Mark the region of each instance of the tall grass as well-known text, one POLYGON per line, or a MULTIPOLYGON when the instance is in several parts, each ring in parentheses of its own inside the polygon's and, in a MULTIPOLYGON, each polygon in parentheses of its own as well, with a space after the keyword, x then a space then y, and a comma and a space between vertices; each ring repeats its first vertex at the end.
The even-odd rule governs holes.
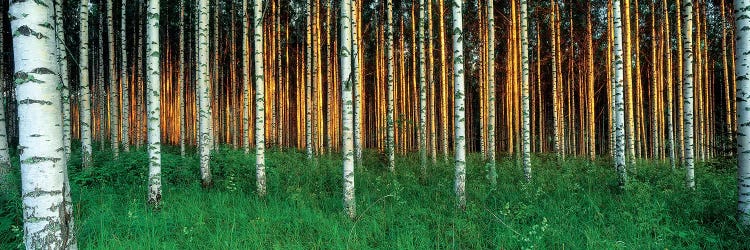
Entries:
MULTIPOLYGON (((416 249, 545 248, 599 249, 620 248, 643 249, 685 248, 734 249, 750 248, 750 231, 737 225, 735 220, 736 184, 736 163, 717 161, 704 163, 697 168, 697 191, 685 189, 682 170, 672 171, 666 164, 641 161, 632 169, 630 183, 624 191, 618 189, 616 176, 610 160, 592 162, 574 158, 558 164, 543 155, 533 158, 534 175, 532 183, 526 183, 515 158, 503 158, 498 165, 498 186, 490 187, 485 177, 485 166, 478 154, 469 159, 467 182, 468 205, 466 211, 457 211, 454 204, 452 164, 440 161, 428 167, 427 175, 422 177, 418 157, 411 155, 397 157, 396 173, 390 173, 377 152, 365 151, 363 167, 356 169, 357 220, 351 221, 343 214, 341 160, 338 154, 321 156, 315 160, 307 160, 305 154, 294 150, 271 150, 267 153, 268 197, 260 199, 255 194, 254 156, 226 148, 215 151, 211 163, 215 183, 208 189, 200 187, 197 156, 181 158, 175 148, 165 148, 163 157, 164 201, 161 211, 146 206, 147 159, 145 150, 139 149, 113 159, 108 152, 100 152, 95 158, 96 168, 80 170, 80 159, 77 155, 70 160, 75 216, 80 248, 85 249, 357 249, 380 248, 416 249)), ((0 216, 0 250, 22 247, 21 207, 17 193, 5 195, 0 216)))

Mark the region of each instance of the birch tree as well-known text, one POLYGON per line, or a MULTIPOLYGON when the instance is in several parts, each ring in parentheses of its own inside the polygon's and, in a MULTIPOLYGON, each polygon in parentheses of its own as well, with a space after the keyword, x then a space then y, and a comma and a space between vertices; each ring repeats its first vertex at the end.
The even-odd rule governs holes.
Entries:
MULTIPOLYGON (((6 98, 5 91, 8 86, 6 75, 6 62, 4 53, 0 53, 0 64, 0 192, 6 192, 11 191, 8 178, 12 168, 8 145, 8 136, 6 124, 6 112, 5 108, 6 98)), ((0 15, 0 30, 5 30, 5 15, 0 15)), ((3 35, 0 39, 0 48, 5 48, 5 38, 3 35)))
POLYGON ((395 172, 395 159, 394 116, 394 64, 393 41, 393 5, 392 0, 386 0, 387 9, 386 17, 386 45, 387 67, 387 115, 386 113, 387 134, 386 149, 388 161, 388 167, 391 172, 395 172))
POLYGON ((342 143, 343 165, 343 201, 345 213, 352 219, 356 218, 356 207, 354 181, 354 161, 353 138, 353 82, 351 48, 352 44, 351 37, 352 33, 351 29, 352 21, 351 16, 352 4, 352 0, 341 0, 340 29, 340 44, 341 48, 339 56, 342 85, 342 102, 343 108, 342 113, 342 143))
POLYGON ((249 94, 250 82, 250 59, 249 48, 250 44, 249 40, 250 34, 250 27, 248 13, 249 11, 247 7, 248 0, 242 0, 242 9, 243 13, 242 20, 243 29, 242 34, 243 39, 242 40, 242 78, 242 86, 243 92, 242 96, 243 102, 243 118, 242 123, 243 137, 242 142, 244 153, 248 155, 250 150, 249 143, 249 133, 250 107, 249 102, 250 98, 249 94))
POLYGON ((683 0, 682 5, 682 17, 684 21, 683 32, 683 70, 682 74, 683 82, 684 124, 684 146, 686 177, 686 183, 687 187, 692 189, 695 187, 694 174, 694 151, 695 147, 694 142, 694 121, 693 90, 693 48, 692 37, 693 25, 692 0, 683 0))
POLYGON ((523 140, 522 145, 523 162, 524 174, 527 181, 531 181, 531 165, 530 152, 531 148, 530 137, 530 107, 529 84, 529 65, 528 44, 529 46, 528 37, 528 21, 527 0, 520 0, 521 6, 521 43, 522 75, 522 84, 521 88, 522 96, 522 113, 523 117, 522 126, 523 140))
POLYGON ((147 87, 148 143, 149 165, 149 187, 148 202, 153 206, 158 208, 160 204, 162 196, 161 178, 161 157, 160 92, 161 88, 160 75, 161 70, 160 59, 160 21, 159 17, 160 13, 160 4, 159 0, 148 0, 146 39, 147 49, 147 59, 146 63, 147 73, 147 87))
POLYGON ((465 210, 466 204, 465 184, 466 176, 466 149, 465 126, 465 118, 464 67, 462 23, 462 1, 458 0, 454 0, 452 7, 451 6, 453 19, 452 25, 453 35, 452 33, 454 61, 454 112, 455 132, 454 136, 455 144, 455 184, 454 188, 457 198, 457 205, 459 209, 465 210))
POLYGON ((311 2, 306 3, 306 35, 305 64, 305 72, 306 76, 305 85, 305 143, 308 160, 313 158, 312 119, 312 82, 313 80, 311 72, 312 64, 312 31, 311 2))
POLYGON ((67 61, 67 54, 64 41, 65 41, 65 36, 63 18, 63 9, 62 0, 55 0, 54 4, 55 8, 56 45, 57 59, 60 69, 59 73, 61 80, 62 116, 63 121, 62 125, 63 133, 63 139, 64 151, 66 158, 70 155, 71 135, 71 120, 70 107, 69 84, 69 75, 67 61))
POLYGON ((67 169, 64 149, 61 110, 61 95, 57 88, 61 80, 57 74, 60 68, 57 63, 55 33, 54 18, 53 1, 11 1, 9 9, 13 37, 14 69, 18 114, 19 144, 23 206, 24 232, 24 241, 28 249, 68 249, 77 247, 72 226, 72 210, 68 194, 70 189, 67 180, 67 169))
POLYGON ((419 128, 418 139, 422 173, 426 174, 427 154, 426 145, 427 113, 426 109, 427 103, 426 77, 425 62, 425 23, 425 0, 419 0, 418 38, 419 60, 418 58, 419 70, 418 74, 419 80, 419 124, 419 128))
POLYGON ((750 60, 749 56, 750 52, 750 40, 748 40, 750 33, 750 0, 734 0, 734 7, 736 47, 735 58, 735 76, 737 87, 737 121, 739 126, 737 135, 738 145, 738 190, 739 196, 738 207, 739 221, 744 225, 750 225, 750 151, 747 151, 750 147, 750 60))
POLYGON ((496 118, 495 98, 496 94, 495 85, 495 40, 494 1, 487 1, 487 10, 488 34, 488 58, 489 66, 487 67, 488 89, 488 117, 489 119, 487 127, 488 133, 488 151, 487 149, 489 164, 489 174, 488 174, 490 181, 493 186, 497 184, 496 157, 496 134, 495 130, 496 118))
POLYGON ((79 50, 79 70, 80 92, 80 101, 79 106, 80 116, 81 150, 82 164, 84 168, 91 167, 92 161, 92 133, 91 102, 90 84, 89 61, 89 10, 89 0, 81 0, 79 9, 80 23, 80 32, 79 37, 80 41, 79 50))
MULTIPOLYGON (((126 47, 127 46, 126 33, 126 15, 127 11, 126 4, 127 0, 121 0, 121 11, 120 36, 121 40, 120 45, 121 56, 120 61, 121 64, 120 81, 122 97, 121 101, 122 103, 122 111, 121 118, 122 134, 121 143, 125 152, 129 152, 129 120, 130 106, 128 78, 127 70, 128 68, 127 55, 128 55, 126 47)), ((184 89, 177 86, 180 90, 184 89)))
POLYGON ((107 21, 107 36, 109 59, 108 75, 109 77, 109 116, 110 126, 111 148, 115 156, 117 156, 119 152, 119 115, 119 92, 118 83, 116 80, 117 74, 115 65, 116 59, 114 29, 113 8, 114 8, 112 0, 107 0, 107 11, 106 15, 107 21))
POLYGON ((264 197, 266 193, 265 152, 265 118, 264 75, 263 46, 263 35, 262 22, 263 18, 262 14, 263 6, 262 0, 254 0, 253 3, 254 47, 254 78, 256 93, 255 97, 256 115, 255 125, 256 153, 256 178, 258 196, 264 197))
POLYGON ((351 23, 352 40, 351 53, 353 63, 352 64, 352 80, 354 104, 353 108, 354 110, 354 120, 353 124, 354 128, 353 134, 354 138, 354 144, 355 162, 358 166, 362 166, 362 149, 361 126, 362 120, 361 116, 362 102, 360 75, 360 70, 359 63, 360 61, 358 25, 359 19, 359 0, 352 0, 351 23))
POLYGON ((208 0, 198 0, 198 20, 196 23, 198 31, 197 72, 197 90, 199 110, 198 113, 198 125, 199 129, 198 138, 200 161, 200 169, 202 185, 205 187, 211 185, 212 181, 210 167, 210 151, 212 146, 211 129, 211 106, 209 83, 210 80, 209 71, 209 9, 208 0))
POLYGON ((614 64, 615 70, 614 75, 614 89, 613 96, 615 141, 614 154, 615 169, 618 173, 620 188, 624 188, 627 181, 625 146, 625 121, 624 112, 625 108, 624 97, 624 89, 623 76, 624 72, 623 57, 623 39, 622 32, 623 28, 622 23, 619 0, 614 0, 613 6, 614 34, 614 64))

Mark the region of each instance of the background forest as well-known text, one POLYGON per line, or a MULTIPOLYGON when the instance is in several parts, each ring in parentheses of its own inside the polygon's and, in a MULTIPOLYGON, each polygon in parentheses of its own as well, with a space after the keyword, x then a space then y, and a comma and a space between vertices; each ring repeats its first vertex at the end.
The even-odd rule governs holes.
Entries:
POLYGON ((0 211, 0 249, 40 247, 121 249, 158 248, 469 248, 750 248, 750 178, 750 164, 743 165, 743 106, 750 88, 745 67, 747 38, 737 34, 748 27, 736 27, 750 13, 750 1, 700 0, 533 1, 357 0, 197 0, 3 1, 0 22, 2 98, 0 117, 0 169, 3 205, 0 211), (47 195, 56 199, 49 208, 58 215, 40 216, 39 197, 47 195), (28 132, 46 123, 57 141, 42 140, 51 134, 28 132), (48 59, 44 67, 29 67, 26 62, 48 59), (40 104, 50 103, 57 109, 34 109, 40 104), (37 146, 60 158, 48 158, 37 146))

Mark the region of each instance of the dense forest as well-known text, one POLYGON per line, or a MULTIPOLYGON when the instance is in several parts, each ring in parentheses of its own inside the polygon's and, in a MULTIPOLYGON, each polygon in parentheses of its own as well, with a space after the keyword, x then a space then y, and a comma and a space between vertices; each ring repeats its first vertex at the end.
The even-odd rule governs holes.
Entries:
POLYGON ((750 239, 750 0, 595 0, 591 1, 395 0, 39 0, 2 2, 0 20, 0 184, 3 203, 0 218, 0 247, 9 249, 146 248, 574 248, 749 248, 750 239))

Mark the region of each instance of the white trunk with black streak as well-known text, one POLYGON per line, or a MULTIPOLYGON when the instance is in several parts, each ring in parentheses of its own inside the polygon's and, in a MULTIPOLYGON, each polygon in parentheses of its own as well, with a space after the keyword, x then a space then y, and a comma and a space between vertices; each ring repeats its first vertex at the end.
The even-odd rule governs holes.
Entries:
POLYGON ((242 91, 243 108, 242 109, 243 114, 242 127, 243 132, 242 143, 243 149, 245 154, 249 154, 250 151, 249 138, 250 105, 249 106, 250 100, 249 92, 250 86, 250 55, 249 51, 250 41, 250 36, 249 11, 247 7, 248 0, 242 0, 242 11, 243 9, 242 24, 243 28, 242 35, 242 91))
POLYGON ((352 4, 352 0, 341 0, 340 29, 341 27, 340 42, 340 75, 342 83, 342 103, 343 107, 342 112, 342 144, 343 166, 343 199, 344 209, 349 218, 354 219, 356 216, 356 207, 354 181, 354 161, 353 138, 353 88, 352 59, 351 54, 352 44, 351 37, 352 33, 351 29, 352 21, 351 16, 352 4))
POLYGON ((212 181, 210 167, 210 152, 212 147, 211 128, 210 93, 209 48, 209 7, 208 0, 198 0, 198 19, 196 23, 198 27, 198 34, 197 38, 198 42, 197 61, 197 83, 198 115, 198 125, 199 129, 198 136, 201 181, 203 186, 209 186, 212 181))
POLYGON ((489 163, 488 176, 492 185, 496 185, 497 181, 496 160, 496 134, 495 130, 496 122, 496 109, 495 105, 496 101, 495 78, 495 38, 494 1, 488 1, 487 4, 488 37, 488 65, 487 69, 488 89, 488 93, 487 97, 488 103, 488 115, 487 130, 489 135, 487 140, 488 144, 487 149, 488 159, 489 163))
POLYGON ((147 91, 146 95, 147 101, 147 119, 149 167, 149 185, 148 202, 155 207, 159 207, 162 198, 161 173, 161 156, 160 105, 160 91, 161 87, 160 78, 161 67, 160 62, 160 21, 159 17, 160 13, 160 4, 159 0, 148 0, 146 38, 146 44, 147 50, 146 55, 147 91))
POLYGON ((694 164, 694 151, 695 147, 694 142, 694 111, 693 94, 694 90, 693 81, 693 50, 692 35, 693 27, 692 0, 683 0, 682 5, 682 13, 684 22, 683 31, 683 73, 682 71, 683 83, 684 123, 684 146, 686 177, 686 186, 691 189, 695 187, 694 164))
MULTIPOLYGON (((123 150, 127 153, 130 149, 130 144, 129 138, 130 132, 129 120, 130 108, 130 99, 128 77, 127 72, 128 68, 127 57, 128 53, 126 48, 127 44, 126 35, 126 0, 122 0, 121 5, 121 21, 120 26, 121 40, 120 44, 121 56, 120 79, 122 98, 121 100, 122 104, 122 112, 121 119, 122 135, 121 142, 123 146, 123 150)), ((184 89, 178 86, 181 91, 184 89)))
POLYGON ((521 88, 522 96, 522 149, 524 174, 527 181, 531 181, 531 162, 530 153, 531 149, 530 136, 530 106, 529 83, 529 58, 528 49, 529 45, 528 38, 528 23, 527 19, 528 15, 527 6, 527 0, 520 0, 521 16, 521 42, 522 76, 522 84, 521 88))
POLYGON ((14 72, 18 113, 19 141, 18 150, 20 156, 24 228, 24 239, 27 249, 75 249, 76 245, 72 223, 72 212, 69 197, 69 186, 67 180, 67 169, 64 149, 61 110, 60 78, 57 74, 60 68, 57 61, 54 19, 53 1, 11 1, 9 9, 13 38, 14 72))
POLYGON ((453 17, 452 28, 453 32, 452 36, 454 60, 454 113, 455 133, 454 137, 455 143, 455 182, 454 188, 457 198, 457 204, 458 208, 464 210, 466 206, 465 181, 466 179, 466 149, 465 126, 465 106, 464 67, 462 23, 462 0, 453 0, 454 2, 451 8, 453 17))
POLYGON ((352 0, 351 25, 352 39, 352 80, 354 104, 353 109, 354 107, 354 142, 355 162, 358 166, 362 166, 362 146, 361 129, 362 117, 361 113, 362 101, 360 77, 359 58, 360 54, 359 49, 359 40, 358 29, 359 13, 357 0, 352 0))
POLYGON ((613 95, 614 119, 613 119, 615 134, 614 159, 616 172, 618 172, 620 188, 623 188, 627 181, 625 146, 625 119, 624 114, 625 110, 624 95, 624 88, 623 39, 622 32, 623 28, 620 10, 620 0, 615 0, 613 5, 614 25, 614 66, 615 70, 614 75, 614 91, 613 95))
POLYGON ((117 71, 115 64, 116 59, 114 29, 113 8, 114 8, 112 0, 107 0, 107 10, 106 15, 107 21, 107 36, 109 59, 108 75, 109 77, 109 112, 111 149, 116 157, 119 153, 119 91, 117 77, 117 71))
POLYGON ((418 141, 421 164, 421 168, 422 174, 426 174, 427 156, 426 142, 427 118, 427 100, 425 59, 425 27, 426 23, 425 14, 426 14, 424 6, 425 4, 425 0, 419 0, 419 6, 418 13, 419 11, 418 28, 418 63, 419 73, 418 71, 419 83, 418 87, 419 95, 419 118, 418 141))
POLYGON ((734 6, 736 47, 735 58, 735 73, 737 88, 737 123, 739 127, 737 135, 738 145, 738 191, 739 195, 738 206, 739 222, 744 225, 750 225, 750 39, 750 0, 734 0, 734 6))
POLYGON ((67 61, 67 49, 65 46, 65 40, 63 20, 63 11, 62 0, 55 0, 55 4, 56 44, 58 64, 60 68, 59 74, 61 78, 61 86, 62 113, 63 125, 62 123, 63 135, 63 142, 65 155, 67 159, 70 155, 71 135, 71 121, 70 106, 69 83, 69 75, 67 61))
POLYGON ((388 167, 391 172, 395 172, 395 158, 394 113, 394 64, 393 41, 393 10, 392 12, 393 5, 392 0, 387 0, 386 39, 387 71, 387 112, 386 116, 387 130, 386 148, 388 167))
POLYGON ((92 161, 92 132, 91 101, 90 84, 89 61, 89 31, 88 27, 89 23, 89 0, 81 0, 79 9, 80 23, 79 69, 80 93, 79 112, 80 110, 80 126, 81 152, 82 164, 84 168, 91 167, 92 161))
POLYGON ((262 0, 254 0, 253 9, 254 41, 253 45, 254 51, 254 79, 256 92, 255 96, 256 116, 255 124, 256 154, 256 177, 257 191, 259 196, 265 196, 266 192, 265 154, 265 95, 264 90, 265 86, 264 81, 263 40, 262 20, 263 20, 262 14, 263 8, 262 0))

